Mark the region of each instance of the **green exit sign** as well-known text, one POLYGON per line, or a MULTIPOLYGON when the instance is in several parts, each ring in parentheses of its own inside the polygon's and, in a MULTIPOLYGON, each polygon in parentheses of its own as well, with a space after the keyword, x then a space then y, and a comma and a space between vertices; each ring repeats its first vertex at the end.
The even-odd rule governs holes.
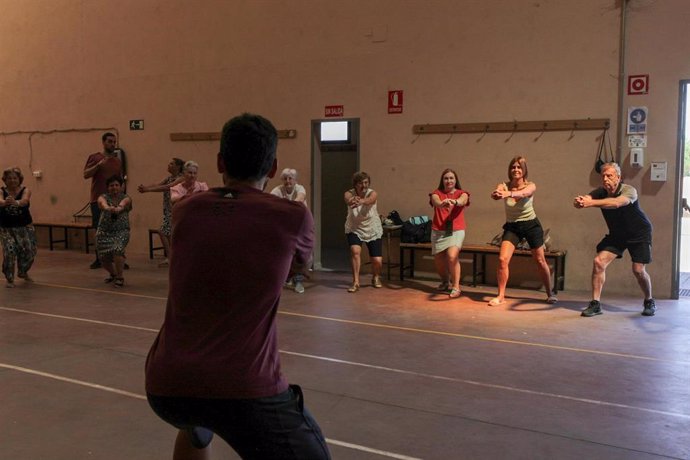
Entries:
POLYGON ((130 120, 129 123, 129 129, 132 130, 144 130, 144 120, 130 120))

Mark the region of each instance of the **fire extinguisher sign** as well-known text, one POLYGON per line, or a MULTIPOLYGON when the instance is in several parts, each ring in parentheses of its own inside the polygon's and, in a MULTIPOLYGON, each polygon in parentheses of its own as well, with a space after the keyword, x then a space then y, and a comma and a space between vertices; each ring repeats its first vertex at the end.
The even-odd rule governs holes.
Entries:
POLYGON ((403 112, 403 90, 393 90, 388 92, 388 114, 399 114, 403 112))

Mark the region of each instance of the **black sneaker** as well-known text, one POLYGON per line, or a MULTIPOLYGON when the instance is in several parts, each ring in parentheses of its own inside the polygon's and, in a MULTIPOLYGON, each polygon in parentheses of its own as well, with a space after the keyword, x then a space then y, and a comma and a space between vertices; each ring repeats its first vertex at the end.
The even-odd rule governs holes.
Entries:
POLYGON ((592 300, 586 309, 582 311, 581 316, 587 317, 591 317, 602 314, 600 302, 596 300, 592 300))
POLYGON ((100 260, 96 259, 90 266, 90 269, 97 269, 102 268, 102 264, 101 264, 100 260))
POLYGON ((641 314, 644 316, 654 316, 656 310, 655 301, 652 297, 652 299, 648 299, 644 301, 644 308, 641 314))

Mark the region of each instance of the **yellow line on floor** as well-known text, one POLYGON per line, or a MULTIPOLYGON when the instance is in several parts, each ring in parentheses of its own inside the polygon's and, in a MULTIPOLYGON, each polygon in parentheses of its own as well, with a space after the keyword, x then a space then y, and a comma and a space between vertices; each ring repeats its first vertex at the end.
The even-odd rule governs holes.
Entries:
MULTIPOLYGON (((140 400, 145 400, 148 398, 144 395, 138 394, 115 388, 80 380, 27 368, 4 363, 0 363, 0 368, 6 369, 56 380, 64 382, 87 387, 128 397, 140 400)), ((403 460, 422 460, 418 458, 399 454, 352 443, 326 438, 327 443, 343 447, 375 454, 382 456, 403 460)))
MULTIPOLYGON (((624 358, 681 364, 690 364, 686 361, 668 360, 653 357, 580 348, 546 344, 516 340, 487 337, 457 333, 377 323, 307 314, 283 310, 279 310, 278 314, 328 321, 385 329, 424 334, 435 335, 506 344, 528 346, 556 350, 624 358)), ((139 294, 109 290, 88 288, 38 282, 33 284, 51 287, 127 296, 158 300, 166 300, 168 297, 150 296, 139 294)))
POLYGON ((378 328, 411 332, 434 335, 438 335, 482 341, 520 345, 565 351, 594 354, 617 357, 663 362, 686 364, 690 364, 690 362, 667 360, 652 357, 587 349, 546 344, 507 339, 494 338, 449 332, 430 330, 400 326, 343 319, 328 317, 285 311, 279 311, 280 314, 323 320, 374 327, 378 328))
POLYGON ((81 287, 64 285, 40 282, 34 282, 35 285, 74 290, 78 290, 82 291, 102 293, 122 296, 137 297, 149 299, 160 300, 167 300, 167 297, 153 296, 146 295, 133 293, 120 290, 115 291, 114 288, 106 290, 107 289, 98 289, 81 287))

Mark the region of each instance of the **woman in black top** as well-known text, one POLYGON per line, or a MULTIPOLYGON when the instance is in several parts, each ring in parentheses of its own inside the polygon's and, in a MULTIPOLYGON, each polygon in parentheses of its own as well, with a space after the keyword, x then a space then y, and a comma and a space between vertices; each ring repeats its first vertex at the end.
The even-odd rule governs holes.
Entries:
POLYGON ((10 288, 14 287, 15 268, 17 272, 17 277, 22 278, 26 281, 31 281, 28 272, 32 265, 36 254, 36 243, 35 232, 32 222, 32 218, 29 210, 31 193, 29 189, 23 186, 23 176, 18 166, 3 170, 2 180, 6 185, 1 189, 0 206, 0 239, 3 249, 3 258, 2 269, 7 281, 6 287, 10 288))

